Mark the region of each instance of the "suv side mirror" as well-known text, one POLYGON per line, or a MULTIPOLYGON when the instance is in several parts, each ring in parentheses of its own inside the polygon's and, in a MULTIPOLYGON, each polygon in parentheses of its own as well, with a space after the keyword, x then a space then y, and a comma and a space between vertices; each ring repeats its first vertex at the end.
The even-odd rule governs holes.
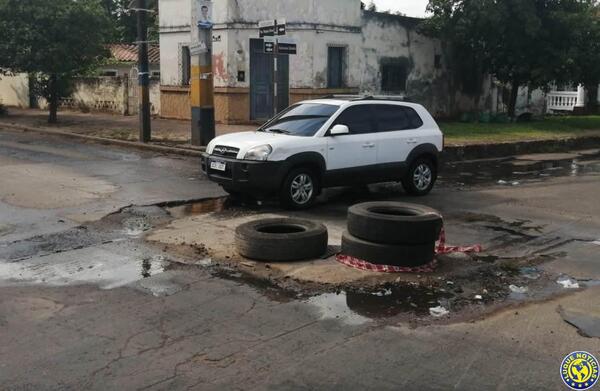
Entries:
POLYGON ((330 133, 332 136, 341 135, 345 135, 350 133, 349 127, 345 125, 341 124, 337 124, 331 129, 330 133))

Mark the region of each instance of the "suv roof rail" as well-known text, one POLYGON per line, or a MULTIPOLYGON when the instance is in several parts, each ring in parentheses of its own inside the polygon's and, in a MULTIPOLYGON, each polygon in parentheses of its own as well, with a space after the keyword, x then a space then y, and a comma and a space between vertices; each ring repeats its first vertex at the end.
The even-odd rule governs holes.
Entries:
POLYGON ((403 95, 351 95, 335 94, 331 94, 322 97, 322 99, 338 99, 354 101, 369 100, 385 100, 405 102, 409 101, 407 97, 403 95))
POLYGON ((321 99, 333 99, 352 100, 363 100, 366 96, 361 95, 345 94, 330 94, 322 97, 321 99))

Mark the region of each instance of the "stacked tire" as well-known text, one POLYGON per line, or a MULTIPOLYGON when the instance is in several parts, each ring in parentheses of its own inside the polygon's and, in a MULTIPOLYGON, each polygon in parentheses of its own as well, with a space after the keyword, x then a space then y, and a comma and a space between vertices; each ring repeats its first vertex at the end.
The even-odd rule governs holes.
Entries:
POLYGON ((429 263, 434 259, 436 242, 439 238, 443 223, 442 216, 438 211, 422 205, 394 202, 373 202, 354 205, 350 208, 348 214, 348 231, 344 232, 342 239, 342 254, 375 264, 405 267, 415 267, 424 265, 429 263))
POLYGON ((328 232, 326 227, 322 224, 311 221, 293 218, 271 218, 252 221, 241 225, 236 228, 235 241, 237 252, 244 257, 253 260, 275 262, 285 262, 316 259, 326 253, 328 244, 328 232))

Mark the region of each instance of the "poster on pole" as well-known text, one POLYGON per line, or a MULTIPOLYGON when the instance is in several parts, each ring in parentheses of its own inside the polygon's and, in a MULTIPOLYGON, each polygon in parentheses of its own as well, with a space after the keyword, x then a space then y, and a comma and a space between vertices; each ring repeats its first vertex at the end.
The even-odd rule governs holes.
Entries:
POLYGON ((213 26, 213 5, 212 1, 206 0, 198 0, 198 20, 197 24, 200 29, 211 29, 213 26))

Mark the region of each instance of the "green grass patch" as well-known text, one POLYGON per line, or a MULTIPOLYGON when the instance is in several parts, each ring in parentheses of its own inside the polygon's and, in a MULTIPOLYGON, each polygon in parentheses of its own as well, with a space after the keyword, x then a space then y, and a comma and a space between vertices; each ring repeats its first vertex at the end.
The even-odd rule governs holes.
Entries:
POLYGON ((456 143, 483 143, 551 139, 596 134, 600 135, 600 115, 592 116, 556 116, 533 120, 529 122, 513 123, 479 123, 445 122, 439 124, 446 137, 446 141, 451 144, 456 143))

